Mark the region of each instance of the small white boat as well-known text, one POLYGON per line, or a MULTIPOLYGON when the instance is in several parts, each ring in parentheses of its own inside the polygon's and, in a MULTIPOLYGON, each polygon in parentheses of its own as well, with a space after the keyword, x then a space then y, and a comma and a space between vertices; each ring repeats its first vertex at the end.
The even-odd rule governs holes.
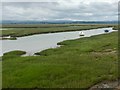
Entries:
POLYGON ((82 31, 80 32, 79 33, 80 36, 84 36, 85 35, 82 31))

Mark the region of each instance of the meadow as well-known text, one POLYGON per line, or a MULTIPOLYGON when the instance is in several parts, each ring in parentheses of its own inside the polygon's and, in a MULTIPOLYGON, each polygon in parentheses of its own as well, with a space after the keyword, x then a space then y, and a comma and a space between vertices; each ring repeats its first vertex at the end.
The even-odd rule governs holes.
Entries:
MULTIPOLYGON (((26 53, 23 51, 13 51, 5 54, 2 58, 2 76, 3 74, 2 81, 2 87, 5 88, 84 88, 88 89, 89 88, 95 84, 105 80, 112 81, 110 80, 115 80, 119 77, 118 72, 118 56, 117 58, 118 50, 118 32, 114 32, 109 34, 98 35, 90 37, 82 38, 74 40, 69 40, 58 43, 62 47, 48 49, 41 52, 37 52, 36 55, 38 56, 30 56, 22 57, 20 56, 26 53)), ((97 25, 94 26, 91 25, 87 26, 75 26, 75 28, 71 28, 71 26, 65 27, 61 26, 61 28, 57 29, 53 29, 58 27, 44 28, 36 28, 36 33, 48 32, 52 32, 52 30, 56 32, 61 31, 66 31, 81 29, 88 29, 94 28, 103 27, 103 26, 97 25)), ((12 33, 11 35, 16 36, 21 36, 26 35, 25 32, 28 35, 31 34, 32 28, 27 33, 26 30, 23 35, 22 28, 20 28, 21 33, 19 33, 19 30, 16 30, 13 35, 12 33)), ((2 35, 7 35, 5 30, 2 35)), ((9 31, 8 34, 9 34, 13 32, 9 31)), ((110 27, 108 26, 103 25, 105 26, 104 27, 110 27)), ((25 28, 28 29, 30 28, 25 28)))

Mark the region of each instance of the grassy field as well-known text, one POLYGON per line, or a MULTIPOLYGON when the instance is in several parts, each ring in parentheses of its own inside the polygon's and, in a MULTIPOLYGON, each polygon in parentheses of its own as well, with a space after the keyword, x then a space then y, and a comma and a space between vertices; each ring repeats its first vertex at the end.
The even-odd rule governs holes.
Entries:
POLYGON ((36 24, 38 25, 34 24, 25 24, 23 25, 19 24, 15 25, 17 24, 13 24, 7 25, 6 24, 2 26, 3 28, 8 29, 10 30, 4 30, 2 31, 2 35, 0 36, 9 36, 9 35, 13 37, 18 37, 31 35, 35 34, 48 33, 63 32, 68 31, 72 31, 85 30, 98 28, 115 26, 117 25, 111 25, 107 24, 109 25, 104 25, 100 24, 99 26, 99 24, 91 25, 87 24, 87 25, 82 24, 84 25, 80 24, 46 24, 40 25, 36 24))
MULTIPOLYGON (((0 89, 2 89, 2 61, 0 61, 0 89)), ((2 59, 1 57, 0 60, 2 59)))
POLYGON ((49 49, 41 52, 37 52, 38 56, 33 56, 21 57, 19 56, 25 53, 25 52, 20 51, 16 51, 5 54, 4 54, 2 63, 3 71, 2 70, 3 76, 3 84, 2 82, 3 88, 37 88, 35 87, 42 88, 70 88, 88 88, 97 83, 104 80, 113 80, 117 79, 118 75, 117 68, 118 60, 117 56, 118 44, 118 37, 117 32, 116 32, 104 35, 93 36, 89 38, 83 38, 74 40, 70 40, 58 43, 59 45, 63 45, 61 47, 53 49, 49 49))

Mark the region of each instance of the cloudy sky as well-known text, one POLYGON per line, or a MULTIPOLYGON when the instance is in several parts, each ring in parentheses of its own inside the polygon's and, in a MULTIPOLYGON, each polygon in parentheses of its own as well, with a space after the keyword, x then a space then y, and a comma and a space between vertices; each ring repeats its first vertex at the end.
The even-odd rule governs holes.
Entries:
POLYGON ((47 2, 3 2, 2 5, 2 19, 5 20, 36 20, 40 21, 45 20, 69 20, 90 21, 100 21, 117 20, 118 12, 118 0, 60 0, 62 1, 56 0, 58 1, 50 2, 51 1, 47 2))

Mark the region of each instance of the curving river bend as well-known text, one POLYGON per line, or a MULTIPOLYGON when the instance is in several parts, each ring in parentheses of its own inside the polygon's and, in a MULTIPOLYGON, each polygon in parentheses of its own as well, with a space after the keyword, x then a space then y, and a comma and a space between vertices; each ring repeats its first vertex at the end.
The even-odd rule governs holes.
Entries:
POLYGON ((95 35, 103 34, 105 33, 104 30, 106 29, 110 31, 109 33, 114 31, 116 31, 111 29, 113 28, 102 28, 98 29, 84 30, 83 31, 85 35, 86 36, 79 36, 79 33, 80 31, 63 32, 55 33, 41 34, 29 36, 16 38, 18 39, 16 40, 0 40, 0 47, 3 47, 1 48, 0 49, 0 56, 4 55, 2 54, 4 53, 15 50, 19 50, 26 51, 28 56, 30 55, 34 55, 34 53, 39 52, 46 49, 58 47, 57 43, 62 41, 67 40, 75 39, 83 37, 89 37, 95 35))

